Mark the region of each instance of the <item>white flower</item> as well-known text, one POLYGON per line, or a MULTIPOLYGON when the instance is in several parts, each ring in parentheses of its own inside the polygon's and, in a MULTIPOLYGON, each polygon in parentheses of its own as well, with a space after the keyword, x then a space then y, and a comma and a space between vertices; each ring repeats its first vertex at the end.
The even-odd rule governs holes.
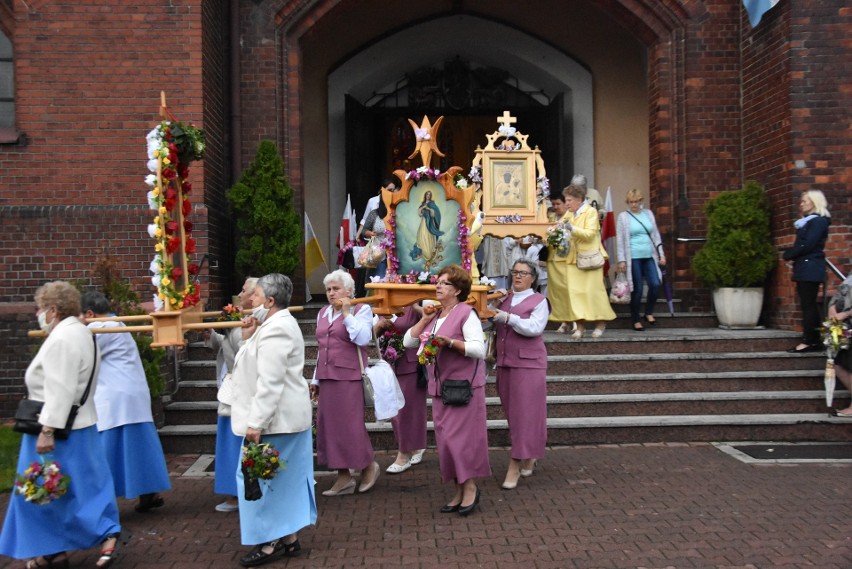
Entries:
POLYGON ((370 281, 373 283, 384 282, 383 279, 383 277, 379 276, 370 276, 370 281))
POLYGON ((159 288, 161 284, 161 277, 158 273, 151 278, 152 283, 155 287, 159 288))
POLYGON ((147 163, 148 170, 151 172, 155 173, 157 170, 158 164, 158 160, 156 159, 149 159, 147 163))
POLYGON ((149 186, 154 187, 156 183, 158 177, 154 174, 150 174, 145 177, 145 184, 149 186))
POLYGON ((158 203, 157 198, 153 193, 153 191, 149 191, 147 194, 147 197, 149 208, 153 210, 157 210, 159 208, 159 204, 158 203))
POLYGON ((161 272, 161 263, 159 257, 155 257, 151 262, 149 266, 149 270, 151 273, 158 274, 161 272))
POLYGON ((418 274, 418 280, 423 281, 429 281, 430 277, 430 273, 427 271, 423 271, 418 274))
POLYGON ((464 178, 459 178, 456 182, 456 184, 455 184, 458 188, 463 189, 467 188, 469 185, 468 181, 464 178))
POLYGON ((517 131, 518 130, 514 127, 505 124, 498 127, 498 131, 508 137, 514 136, 517 131))
POLYGON ((152 238, 156 238, 156 230, 158 229, 158 225, 156 224, 148 224, 147 228, 149 236, 152 238))
POLYGON ((164 307, 164 301, 156 294, 153 295, 153 300, 154 306, 156 311, 161 311, 164 307))
POLYGON ((487 276, 483 276, 480 278, 480 282, 479 284, 483 286, 496 286, 496 281, 488 278, 487 276))

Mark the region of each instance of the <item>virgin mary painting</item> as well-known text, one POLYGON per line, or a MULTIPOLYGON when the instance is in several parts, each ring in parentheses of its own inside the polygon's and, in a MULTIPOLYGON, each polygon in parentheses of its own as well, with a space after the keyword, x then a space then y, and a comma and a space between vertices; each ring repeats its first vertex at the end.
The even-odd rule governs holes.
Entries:
POLYGON ((457 243, 458 237, 457 219, 460 209, 458 202, 446 198, 445 191, 441 184, 433 180, 421 180, 411 188, 408 200, 397 205, 395 212, 395 253, 399 262, 398 272, 405 274, 425 271, 434 274, 442 267, 462 262, 462 255, 457 243))
POLYGON ((411 259, 415 261, 422 259, 426 267, 430 267, 440 260, 440 254, 443 249, 443 243, 439 240, 445 233, 440 229, 441 221, 441 211, 433 200, 431 191, 426 191, 422 202, 418 208, 418 214, 421 218, 415 242, 410 253, 411 259))

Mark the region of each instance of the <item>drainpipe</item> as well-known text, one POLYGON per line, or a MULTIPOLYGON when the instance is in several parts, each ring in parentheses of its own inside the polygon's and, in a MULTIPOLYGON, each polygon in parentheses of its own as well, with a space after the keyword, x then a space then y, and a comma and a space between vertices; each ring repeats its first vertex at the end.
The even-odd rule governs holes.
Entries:
POLYGON ((231 158, 231 175, 230 184, 234 183, 238 179, 241 169, 241 117, 240 78, 241 68, 240 63, 241 51, 240 0, 231 0, 229 6, 230 44, 230 118, 231 142, 230 146, 231 158))

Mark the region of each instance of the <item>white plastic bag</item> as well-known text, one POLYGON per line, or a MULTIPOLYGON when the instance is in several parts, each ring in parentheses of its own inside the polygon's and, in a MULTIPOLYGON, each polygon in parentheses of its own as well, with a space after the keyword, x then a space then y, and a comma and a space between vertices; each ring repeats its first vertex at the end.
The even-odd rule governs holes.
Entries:
POLYGON ((404 397, 392 367, 385 360, 381 360, 367 368, 366 372, 369 377, 373 387, 374 397, 374 407, 376 420, 381 421, 388 420, 396 416, 405 403, 404 397))
POLYGON ((617 273, 616 277, 611 290, 609 298, 611 303, 616 304, 629 304, 631 295, 628 282, 625 273, 617 273))

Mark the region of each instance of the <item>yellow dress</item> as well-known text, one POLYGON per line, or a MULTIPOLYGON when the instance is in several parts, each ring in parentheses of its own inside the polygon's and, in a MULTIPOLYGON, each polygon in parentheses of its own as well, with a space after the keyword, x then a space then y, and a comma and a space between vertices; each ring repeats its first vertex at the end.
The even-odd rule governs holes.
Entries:
MULTIPOLYGON (((547 271, 548 275, 547 283, 547 295, 552 309, 549 317, 550 321, 562 322, 571 321, 569 305, 568 268, 568 256, 558 256, 556 248, 548 247, 547 271)), ((557 222, 561 223, 571 219, 572 213, 568 212, 557 222)))
MULTIPOLYGON (((565 264, 565 276, 567 283, 567 316, 559 319, 566 321, 613 321, 616 317, 609 301, 604 282, 603 268, 585 271, 577 268, 576 261, 578 251, 588 252, 598 250, 603 254, 604 258, 609 258, 602 244, 598 211, 585 203, 575 216, 570 212, 566 215, 568 220, 573 226, 569 239, 570 249, 565 264)), ((549 282, 551 277, 548 272, 549 282)))

